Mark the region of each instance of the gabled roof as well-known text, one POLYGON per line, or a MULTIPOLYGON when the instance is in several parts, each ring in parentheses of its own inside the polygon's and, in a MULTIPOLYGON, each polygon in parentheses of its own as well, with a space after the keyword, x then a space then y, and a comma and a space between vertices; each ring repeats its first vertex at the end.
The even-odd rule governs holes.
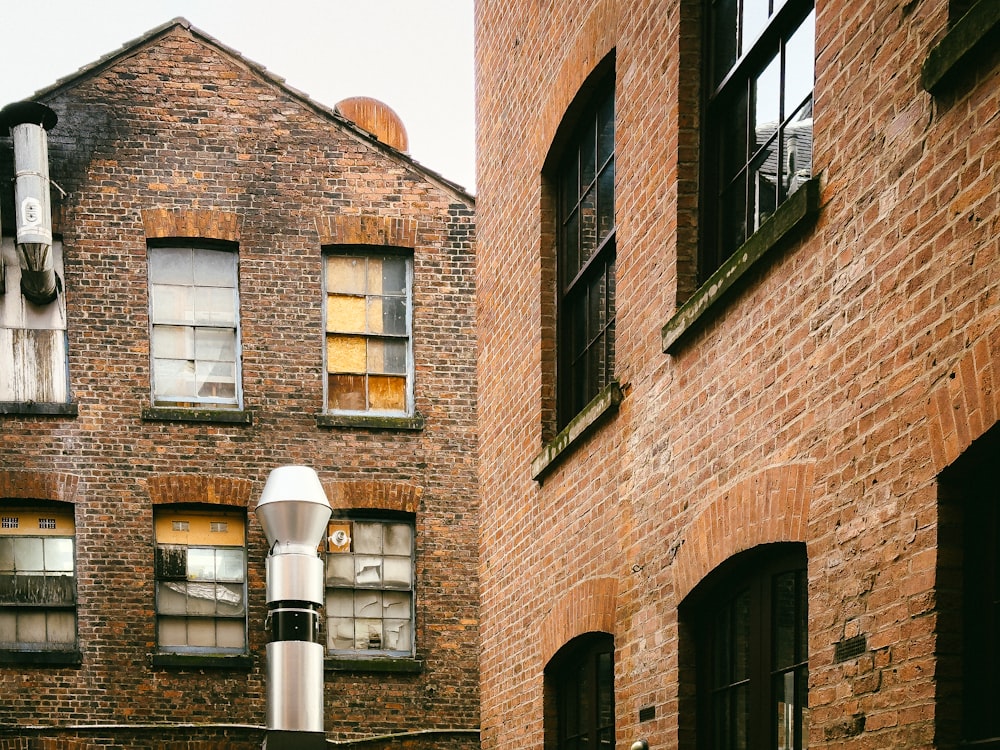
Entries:
POLYGON ((263 80, 276 87, 308 108, 337 125, 350 134, 397 160, 402 162, 442 188, 457 195, 463 201, 474 203, 475 199, 465 188, 424 166, 408 155, 383 142, 335 110, 317 101, 286 83, 285 79, 270 72, 263 65, 251 60, 194 26, 184 18, 178 17, 151 30, 75 72, 36 92, 32 97, 40 101, 71 88, 83 80, 98 74, 151 45, 177 28, 183 28, 193 36, 251 71, 263 80))

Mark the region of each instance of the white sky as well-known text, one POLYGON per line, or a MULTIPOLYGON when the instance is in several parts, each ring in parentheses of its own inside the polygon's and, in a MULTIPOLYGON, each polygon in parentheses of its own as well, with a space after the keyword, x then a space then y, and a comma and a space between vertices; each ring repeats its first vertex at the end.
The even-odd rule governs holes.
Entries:
POLYGON ((426 167, 475 192, 474 157, 473 0, 0 0, 0 107, 26 98, 175 17, 184 17, 197 28, 286 80, 287 84, 329 107, 350 96, 369 96, 381 100, 398 114, 408 132, 411 156, 426 167))

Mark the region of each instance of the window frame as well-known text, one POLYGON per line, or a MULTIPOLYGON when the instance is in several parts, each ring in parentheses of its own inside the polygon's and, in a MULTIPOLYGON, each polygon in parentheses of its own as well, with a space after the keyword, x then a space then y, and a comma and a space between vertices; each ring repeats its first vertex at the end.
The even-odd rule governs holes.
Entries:
POLYGON ((682 618, 692 626, 695 660, 696 747, 723 750, 728 747, 717 735, 716 696, 735 696, 739 688, 745 687, 748 698, 745 708, 747 719, 746 747, 777 747, 777 730, 773 721, 777 700, 774 677, 792 674, 792 688, 798 701, 799 714, 790 719, 797 749, 807 747, 808 740, 802 741, 802 731, 808 732, 808 585, 805 545, 782 543, 759 547, 731 558, 710 576, 683 605, 682 618), (718 619, 743 594, 748 596, 746 612, 746 675, 721 678, 716 657, 721 652, 733 656, 732 639, 720 648, 718 619), (775 641, 773 588, 778 576, 793 575, 796 599, 791 663, 774 664, 775 641))
POLYGON ((616 121, 616 81, 613 64, 601 64, 587 83, 565 119, 572 124, 547 175, 555 189, 554 220, 555 231, 556 389, 556 432, 560 431, 615 379, 616 267, 617 253, 615 189, 616 121), (595 219, 592 242, 584 237, 584 222, 577 220, 575 231, 570 230, 574 218, 582 215, 589 199, 595 219), (587 365, 595 347, 603 347, 602 364, 592 373, 587 365), (609 185, 601 179, 610 176, 610 192, 603 193, 611 202, 611 211, 602 213, 601 194, 609 185), (589 286, 602 280, 605 285, 596 307, 590 303, 596 291, 589 286), (611 115, 604 123, 610 127, 610 134, 602 132, 602 117, 608 107, 611 115), (599 226, 602 216, 611 220, 608 226, 599 226), (592 163, 593 177, 584 173, 592 163), (610 149, 602 153, 602 144, 610 145, 610 149), (570 182, 574 189, 568 192, 570 182))
MULTIPOLYGON (((154 592, 153 608, 155 624, 156 657, 240 657, 249 655, 249 629, 247 521, 246 512, 228 506, 216 507, 177 505, 156 506, 153 515, 153 570, 154 592), (185 578, 163 572, 165 556, 159 551, 164 548, 181 549, 239 549, 242 554, 242 581, 214 578, 209 581, 217 586, 222 585, 232 586, 239 584, 242 590, 242 614, 229 615, 201 613, 190 613, 180 614, 161 611, 161 585, 183 580, 185 584, 198 581, 192 578, 185 567, 185 578), (171 644, 166 646, 162 641, 161 630, 162 621, 166 618, 182 618, 186 620, 242 620, 243 645, 239 647, 233 646, 200 646, 171 644), (209 527, 209 534, 213 533, 210 525, 220 521, 240 523, 241 544, 187 544, 177 541, 165 541, 160 529, 168 523, 193 519, 204 519, 209 527)), ((226 529, 227 534, 235 533, 226 529)), ((185 566, 188 560, 185 556, 185 566)))
MULTIPOLYGON (((323 254, 323 373, 323 414, 341 417, 370 417, 407 418, 415 415, 415 371, 413 318, 414 276, 414 255, 411 249, 382 246, 356 245, 325 246, 323 254), (364 258, 366 263, 372 259, 401 259, 405 264, 405 285, 403 297, 405 308, 404 325, 406 333, 400 334, 331 330, 330 310, 331 290, 329 269, 330 259, 335 257, 364 258), (372 338, 392 340, 405 339, 405 358, 404 373, 373 373, 376 375, 401 375, 405 376, 403 409, 382 409, 370 407, 371 390, 369 378, 373 374, 369 369, 368 343, 372 338), (366 354, 365 372, 331 371, 330 338, 338 334, 347 337, 364 339, 366 354), (330 379, 334 375, 359 376, 364 377, 366 408, 360 409, 330 407, 331 394, 330 379)), ((362 293, 342 292, 344 296, 364 297, 366 310, 369 298, 373 296, 387 296, 370 294, 367 289, 362 293)))
MULTIPOLYGON (((417 601, 416 536, 416 523, 412 514, 391 512, 378 513, 366 512, 342 512, 332 517, 329 523, 323 556, 324 568, 324 604, 325 652, 327 657, 337 660, 413 660, 417 653, 416 613, 417 601), (355 648, 338 648, 333 645, 334 607, 330 605, 332 593, 348 591, 355 595, 359 591, 377 591, 381 594, 407 592, 409 597, 409 647, 405 649, 373 648, 357 648, 357 636, 355 632, 355 648), (339 585, 332 582, 333 576, 331 561, 334 555, 349 554, 355 561, 355 571, 358 557, 405 557, 401 555, 387 555, 384 550, 385 527, 389 525, 404 525, 408 527, 410 538, 410 579, 408 587, 378 585, 358 585, 355 572, 354 585, 339 585), (382 552, 377 555, 373 553, 359 552, 353 549, 354 523, 377 524, 382 527, 382 552), (348 549, 343 549, 344 544, 338 544, 337 531, 349 524, 351 528, 348 549)), ((359 619, 405 619, 401 618, 362 618, 355 611, 349 619, 355 622, 359 619)))
POLYGON ((614 686, 615 652, 613 636, 609 633, 593 632, 578 636, 563 646, 545 668, 546 716, 545 738, 546 746, 550 745, 557 750, 571 750, 580 746, 580 740, 593 741, 593 748, 614 748, 616 723, 614 686), (606 713, 611 723, 602 722, 601 710, 606 713), (602 656, 608 656, 607 662, 602 664, 602 656), (571 732, 570 725, 575 725, 575 731, 571 732), (598 707, 588 712, 587 707, 598 707))
MULTIPOLYGON (((147 244, 147 281, 149 316, 150 403, 154 409, 216 410, 226 412, 243 410, 242 363, 242 321, 240 297, 239 250, 235 243, 207 240, 168 239, 152 241, 147 244), (215 325, 205 322, 161 322, 156 319, 154 285, 159 284, 153 279, 154 254, 172 250, 189 250, 193 254, 199 251, 224 253, 230 256, 232 275, 232 297, 233 325, 215 325), (195 395, 191 397, 179 394, 158 393, 157 359, 155 349, 156 331, 163 328, 190 328, 194 335, 199 329, 210 330, 232 330, 234 338, 233 361, 233 397, 195 395)), ((198 284, 198 278, 192 277, 191 289, 214 288, 225 289, 230 287, 210 287, 198 284)), ((196 368, 199 360, 195 357, 191 360, 196 368)), ((183 286, 171 284, 161 284, 165 286, 183 286)), ((194 384, 199 385, 196 378, 194 384)), ((166 357, 160 359, 174 359, 166 357)))
POLYGON ((769 5, 769 15, 757 36, 751 40, 742 39, 742 10, 747 0, 736 0, 735 58, 725 72, 717 72, 717 2, 706 0, 703 28, 703 123, 701 141, 701 214, 697 277, 700 284, 704 283, 737 252, 787 200, 815 175, 812 165, 812 123, 815 86, 815 29, 811 41, 813 60, 813 81, 807 96, 785 108, 786 79, 784 62, 787 43, 815 10, 815 0, 762 0, 769 5), (750 199, 752 177, 758 173, 753 165, 772 150, 777 151, 776 168, 780 170, 784 159, 785 133, 799 113, 807 111, 809 121, 810 161, 808 171, 791 189, 782 185, 782 179, 775 178, 775 201, 768 214, 758 214, 750 199), (775 132, 757 146, 753 129, 754 81, 761 76, 772 58, 779 63, 777 91, 779 111, 775 132), (726 132, 737 109, 745 120, 745 155, 735 159, 731 176, 724 176, 726 158, 710 159, 707 155, 725 152, 726 132), (724 193, 739 186, 741 179, 743 183, 743 222, 742 238, 729 247, 724 240, 724 226, 733 216, 722 207, 724 193), (742 96, 746 103, 737 106, 742 96))
MULTIPOLYGON (((30 604, 22 601, 0 604, 0 613, 13 613, 16 618, 27 609, 47 614, 51 612, 72 612, 73 626, 73 639, 60 641, 5 641, 0 644, 0 652, 12 656, 19 655, 61 658, 69 656, 72 661, 79 652, 78 575, 79 569, 77 556, 75 514, 74 506, 63 503, 41 501, 5 500, 0 503, 0 513, 4 518, 33 519, 38 524, 37 533, 10 533, 9 527, 0 528, 0 536, 7 538, 36 539, 70 539, 72 562, 70 602, 30 604), (42 527, 42 518, 54 520, 53 528, 42 527), (58 528, 68 522, 71 528, 58 528)), ((41 568, 42 575, 47 577, 47 568, 41 568)), ((16 576, 16 567, 10 570, 11 575, 16 576)), ((18 531, 23 532, 19 524, 18 531)))

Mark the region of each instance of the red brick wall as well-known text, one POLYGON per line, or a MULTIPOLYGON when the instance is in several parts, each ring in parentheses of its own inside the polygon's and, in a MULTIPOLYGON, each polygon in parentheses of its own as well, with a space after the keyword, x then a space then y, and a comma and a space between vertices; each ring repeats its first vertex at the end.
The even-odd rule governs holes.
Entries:
MULTIPOLYGON (((50 134, 51 176, 66 193, 55 211, 64 242, 71 388, 79 417, 0 416, 0 497, 72 500, 76 508, 81 667, 0 667, 1 725, 234 724, 258 727, 264 724, 264 539, 253 513, 248 511, 250 669, 236 670, 154 668, 152 514, 155 503, 202 501, 253 508, 271 468, 292 463, 314 466, 338 507, 385 508, 413 512, 416 525, 418 673, 327 672, 325 725, 331 740, 434 729, 478 729, 473 201, 386 148, 336 124, 333 117, 182 26, 173 26, 154 40, 43 95, 60 119, 50 134), (148 238, 203 236, 238 243, 244 401, 253 424, 144 421, 141 410, 151 404, 146 259, 148 238), (416 409, 426 422, 420 431, 317 426, 323 407, 323 326, 322 243, 342 242, 411 246, 414 260, 413 317, 416 409)), ((465 744, 470 735, 411 736, 407 748, 465 744)), ((0 138, 0 166, 10 168, 10 139, 0 138)), ((3 187, 0 202, 10 205, 9 187, 3 187)))
POLYGON ((695 289, 699 111, 697 0, 572 0, 568 2, 479 0, 477 7, 479 325, 483 747, 541 747, 544 721, 543 668, 555 648, 600 618, 566 602, 577 592, 614 580, 617 748, 645 736, 654 748, 677 746, 691 687, 680 683, 678 604, 719 563, 745 548, 773 541, 805 541, 808 554, 811 737, 813 747, 931 747, 935 737, 937 474, 995 422, 1000 321, 1000 198, 1000 68, 994 51, 937 97, 921 89, 920 65, 949 28, 947 0, 817 3, 814 171, 822 176, 819 220, 719 306, 670 354, 663 354, 659 330, 695 289), (557 129, 583 80, 613 48, 616 64, 617 372, 625 397, 617 413, 568 453, 541 482, 532 480, 529 466, 551 434, 553 298, 551 205, 542 174, 557 129), (835 644, 864 634, 868 649, 857 658, 834 662, 835 644), (656 718, 639 722, 639 709, 650 707, 656 718))

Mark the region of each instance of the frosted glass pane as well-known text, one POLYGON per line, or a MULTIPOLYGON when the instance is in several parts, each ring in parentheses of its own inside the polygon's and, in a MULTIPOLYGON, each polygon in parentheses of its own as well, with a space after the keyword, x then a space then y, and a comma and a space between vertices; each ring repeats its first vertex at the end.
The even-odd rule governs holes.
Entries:
POLYGON ((14 555, 14 539, 9 537, 0 538, 0 571, 11 571, 15 570, 14 555))
POLYGON ((245 600, 242 584, 215 584, 216 605, 216 613, 225 616, 237 616, 243 614, 245 610, 245 600))
POLYGON ((382 538, 383 532, 381 523, 363 522, 356 522, 354 525, 354 550, 359 553, 378 554, 382 552, 382 538))
POLYGON ((331 295, 327 299, 327 330, 334 332, 365 333, 365 298, 356 296, 331 295))
POLYGON ((382 577, 382 559, 375 557, 365 557, 359 556, 355 558, 356 566, 356 574, 355 581, 358 585, 371 586, 377 586, 381 585, 382 577))
POLYGON ((224 287, 235 288, 235 266, 236 256, 234 252, 217 250, 197 249, 193 251, 194 279, 196 283, 207 286, 224 287))
POLYGON ((153 328, 151 346, 153 358, 170 359, 189 360, 194 358, 194 330, 186 326, 166 326, 158 325, 153 328))
POLYGON ((236 348, 235 331, 229 329, 199 328, 194 330, 195 354, 195 359, 228 362, 234 362, 236 357, 236 348))
POLYGON ((181 360, 155 359, 153 363, 153 372, 156 396, 189 399, 195 398, 196 393, 194 363, 181 360))
POLYGON ((412 563, 410 557, 386 557, 384 560, 384 582, 387 587, 400 588, 408 588, 411 584, 412 577, 411 570, 412 563))
POLYGON ((353 591, 332 590, 327 592, 326 603, 327 615, 330 617, 352 617, 354 610, 353 591))
POLYGON ((399 592, 385 592, 383 595, 383 618, 408 619, 411 613, 409 593, 399 592))
POLYGON ((356 591, 354 599, 354 615, 358 617, 377 618, 382 616, 382 600, 381 593, 376 591, 356 591))
POLYGON ((235 400, 235 364, 230 362, 222 362, 200 361, 195 364, 198 397, 208 399, 222 399, 235 400))
POLYGON ((244 578, 243 549, 216 549, 216 566, 217 580, 224 581, 242 582, 244 578))
POLYGON ((51 643, 75 643, 75 615, 71 612, 54 611, 48 613, 47 620, 47 629, 48 641, 51 643))
POLYGON ((18 571, 44 571, 44 560, 42 539, 38 538, 17 538, 14 540, 15 560, 15 566, 18 571))
POLYGON ((187 633, 186 620, 182 618, 172 618, 167 617, 159 619, 159 633, 158 637, 160 646, 180 646, 187 645, 187 633))
POLYGON ((362 294, 365 290, 365 262, 363 258, 344 256, 329 256, 327 260, 327 289, 331 292, 362 294))
POLYGON ((10 612, 0 613, 0 643, 12 643, 16 641, 17 637, 17 617, 16 613, 10 612))
POLYGON ((217 646, 220 648, 243 648, 245 644, 245 629, 243 620, 232 620, 224 619, 217 622, 216 632, 217 636, 217 646))
POLYGON ((406 377, 377 376, 373 375, 369 377, 369 401, 371 409, 376 410, 406 411, 406 377))
POLYGON ((151 315, 153 324, 167 324, 174 323, 189 324, 194 321, 194 300, 193 289, 189 287, 158 285, 154 285, 151 290, 151 315))
POLYGON ((383 629, 386 641, 383 647, 388 650, 401 651, 410 651, 412 647, 410 635, 411 629, 411 625, 409 620, 386 620, 383 625, 383 629))
POLYGON ((355 623, 356 649, 380 649, 384 648, 382 634, 382 621, 379 619, 357 619, 355 623))
POLYGON ((160 614, 175 615, 181 615, 187 612, 186 584, 182 583, 167 582, 157 582, 157 610, 160 614))
POLYGON ((236 318, 235 298, 232 289, 212 287, 199 287, 194 289, 194 322, 200 324, 207 324, 235 326, 236 318))
POLYGON ((364 373, 366 366, 366 342, 363 337, 349 336, 328 336, 327 343, 327 359, 328 371, 332 373, 364 373))
POLYGON ((355 567, 353 555, 343 554, 332 554, 327 557, 326 574, 326 581, 327 585, 339 586, 352 586, 354 582, 355 572, 355 567))
POLYGON ((384 537, 383 550, 386 554, 401 555, 410 556, 412 549, 412 527, 408 524, 395 524, 392 523, 384 525, 384 537))
POLYGON ((44 543, 45 569, 48 571, 73 571, 73 540, 66 538, 45 538, 44 543))
POLYGON ((191 248, 152 248, 149 253, 149 275, 151 283, 159 283, 189 285, 193 283, 193 271, 191 255, 191 248))
POLYGON ((188 645, 192 646, 213 647, 217 645, 216 632, 216 621, 213 619, 202 619, 192 619, 188 621, 188 645))
POLYGON ((193 615, 216 615, 216 584, 212 583, 192 582, 187 583, 187 613, 193 615))
POLYGON ((199 580, 215 580, 215 550, 211 548, 200 548, 192 547, 188 549, 187 568, 187 574, 188 580, 196 581, 199 580))
POLYGON ((328 647, 332 649, 353 649, 355 641, 354 638, 355 628, 353 618, 331 618, 328 622, 328 647))
POLYGON ((17 631, 17 641, 24 643, 41 643, 45 642, 47 637, 46 616, 46 612, 23 612, 18 614, 17 631))

